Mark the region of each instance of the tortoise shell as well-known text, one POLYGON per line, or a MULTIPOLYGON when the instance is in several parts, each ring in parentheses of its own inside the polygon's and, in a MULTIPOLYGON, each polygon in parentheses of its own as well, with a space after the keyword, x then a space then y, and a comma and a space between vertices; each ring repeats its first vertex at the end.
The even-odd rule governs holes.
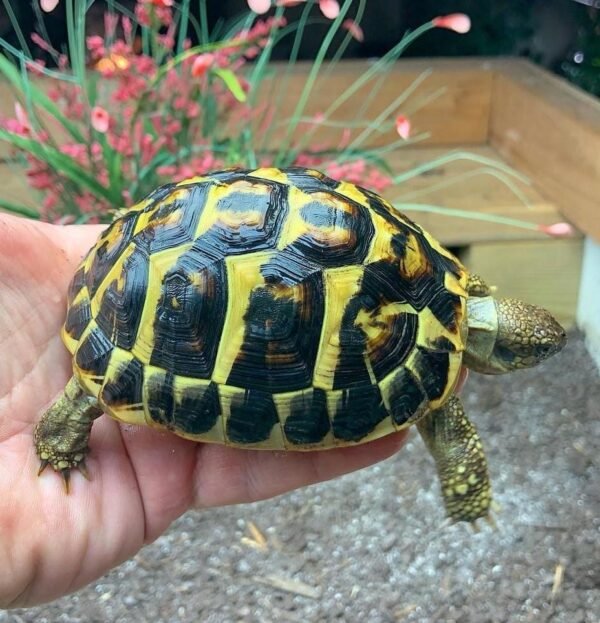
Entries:
POLYGON ((262 168, 255 170, 228 170, 163 186, 115 220, 82 262, 70 286, 68 315, 61 335, 73 356, 75 377, 108 414, 121 421, 166 428, 183 437, 247 447, 313 449, 364 442, 405 427, 449 397, 457 381, 465 339, 466 271, 459 261, 419 227, 376 194, 349 183, 335 181, 314 170, 262 168))

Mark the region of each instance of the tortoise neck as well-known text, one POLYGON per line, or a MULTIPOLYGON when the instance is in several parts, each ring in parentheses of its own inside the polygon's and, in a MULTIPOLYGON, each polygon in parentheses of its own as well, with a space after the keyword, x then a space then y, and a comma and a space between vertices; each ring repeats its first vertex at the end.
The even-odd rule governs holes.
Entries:
POLYGON ((470 297, 467 301, 467 313, 468 335, 463 361, 466 366, 475 371, 490 374, 496 374, 502 372, 492 366, 493 354, 498 334, 498 316, 496 303, 492 296, 470 297))

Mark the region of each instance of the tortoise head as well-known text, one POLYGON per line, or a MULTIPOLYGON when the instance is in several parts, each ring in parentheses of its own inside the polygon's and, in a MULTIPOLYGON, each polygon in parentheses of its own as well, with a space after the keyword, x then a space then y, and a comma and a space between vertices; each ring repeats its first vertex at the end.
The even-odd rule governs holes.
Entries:
POLYGON ((566 343, 566 332, 549 312, 543 308, 513 299, 494 300, 491 296, 468 298, 467 307, 469 332, 464 361, 466 365, 476 371, 489 374, 499 374, 518 369, 532 367, 560 351, 566 343))

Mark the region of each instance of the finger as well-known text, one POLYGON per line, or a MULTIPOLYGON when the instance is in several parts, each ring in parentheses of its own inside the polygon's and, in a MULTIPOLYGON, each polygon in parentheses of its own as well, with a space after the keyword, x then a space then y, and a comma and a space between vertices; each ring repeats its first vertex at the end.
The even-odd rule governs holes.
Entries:
POLYGON ((135 483, 142 503, 144 518, 144 542, 151 542, 168 527, 170 523, 189 508, 193 498, 193 477, 198 443, 184 439, 164 430, 158 430, 143 426, 120 425, 119 428, 124 446, 135 477, 135 483))
POLYGON ((76 266, 87 252, 96 242, 102 232, 107 227, 104 225, 72 225, 68 226, 54 226, 53 237, 57 245, 65 254, 73 265, 76 266))
POLYGON ((243 450, 207 444, 199 446, 194 478, 195 494, 193 505, 198 508, 250 502, 272 497, 296 488, 323 481, 357 470, 387 458, 397 452, 406 439, 406 431, 401 431, 371 442, 352 447, 306 452, 284 452, 243 450))

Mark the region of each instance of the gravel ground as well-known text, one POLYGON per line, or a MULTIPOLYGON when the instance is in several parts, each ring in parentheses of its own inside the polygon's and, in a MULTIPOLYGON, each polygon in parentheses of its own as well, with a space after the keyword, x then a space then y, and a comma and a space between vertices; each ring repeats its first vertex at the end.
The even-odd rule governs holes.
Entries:
POLYGON ((497 500, 502 507, 497 515, 498 530, 485 526, 476 534, 463 525, 445 526, 432 461, 415 433, 401 453, 379 465, 339 479, 256 504, 185 514, 168 532, 134 558, 84 590, 43 607, 0 613, 0 623, 86 622, 322 622, 522 622, 600 623, 600 379, 579 335, 572 335, 564 354, 533 370, 501 378, 471 377, 463 397, 486 446, 497 500))

